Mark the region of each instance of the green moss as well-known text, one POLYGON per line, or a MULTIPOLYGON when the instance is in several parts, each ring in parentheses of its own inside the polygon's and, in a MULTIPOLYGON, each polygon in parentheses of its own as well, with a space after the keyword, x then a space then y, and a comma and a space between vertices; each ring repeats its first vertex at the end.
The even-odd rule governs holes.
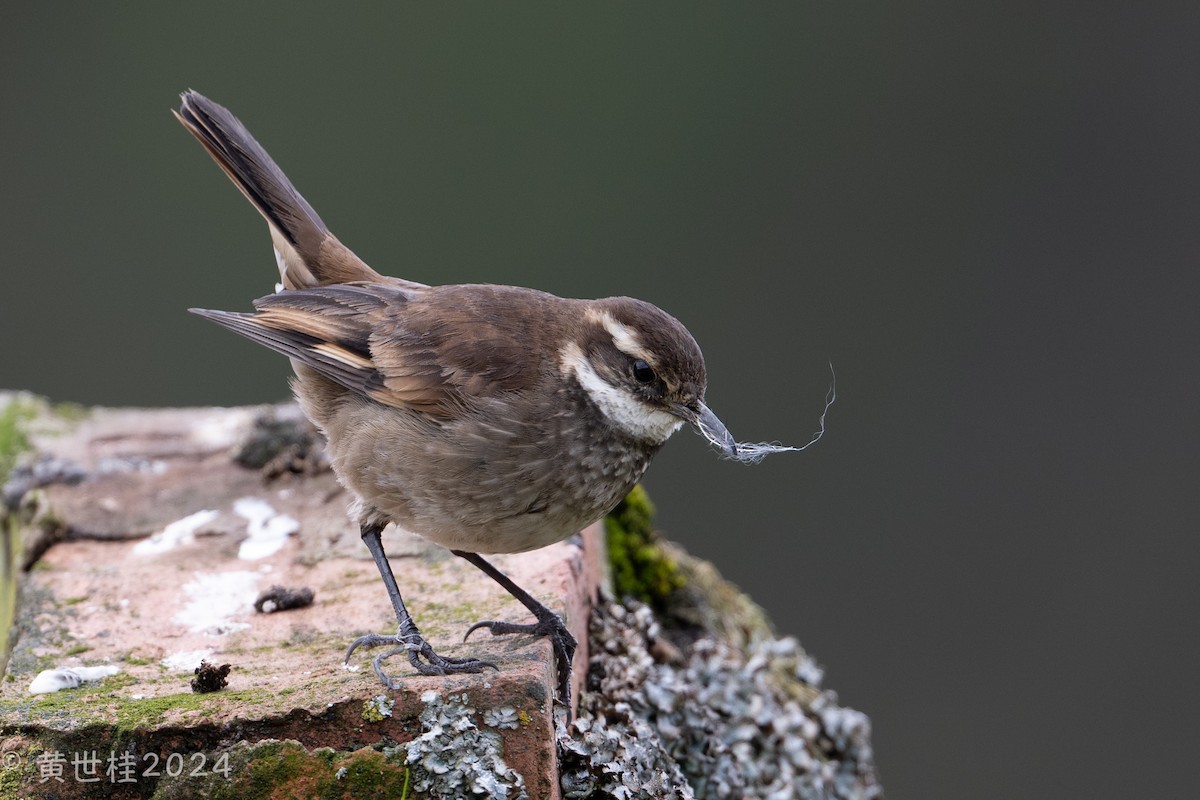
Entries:
POLYGON ((104 692, 112 693, 119 689, 139 684, 139 679, 127 672, 120 672, 116 674, 105 678, 99 683, 99 689, 104 692))
MULTIPOLYGON (((120 699, 115 711, 116 727, 119 734, 143 728, 149 728, 161 722, 163 716, 170 712, 195 711, 204 712, 216 701, 210 695, 187 692, 140 699, 120 699)), ((221 692, 217 697, 221 703, 231 703, 244 702, 254 703, 263 702, 270 693, 262 688, 229 692, 221 692)))
MULTIPOLYGON (((194 774, 189 768, 174 776, 165 772, 153 788, 153 800, 189 800, 198 796, 218 800, 276 800, 280 798, 304 798, 314 800, 408 800, 410 773, 403 760, 389 760, 385 753, 369 748, 348 752, 322 748, 308 749, 294 741, 267 740, 254 743, 240 742, 227 749, 205 752, 204 770, 194 774)), ((95 722, 84 717, 97 712, 108 720, 117 719, 119 730, 109 746, 119 751, 139 735, 131 730, 149 722, 160 723, 159 716, 190 708, 205 712, 209 696, 179 694, 128 702, 99 691, 84 694, 78 691, 41 696, 34 716, 43 717, 53 707, 57 716, 71 715, 79 730, 86 730, 95 722)), ((0 762, 0 798, 40 796, 35 760, 37 749, 0 762)), ((224 692, 220 697, 244 700, 254 695, 260 703, 266 691, 224 692)), ((67 751, 78 747, 75 739, 50 743, 50 748, 67 751)), ((99 683, 100 690, 108 690, 123 677, 118 675, 99 683)))
POLYGON ((0 760, 0 798, 16 798, 31 796, 20 792, 36 784, 39 772, 36 763, 36 758, 42 752, 37 748, 32 746, 4 753, 4 758, 0 760))
POLYGON ((81 643, 73 646, 66 651, 65 655, 68 657, 77 655, 89 651, 92 646, 81 643))
MULTIPOLYGON (((16 616, 16 590, 18 567, 22 559, 17 514, 8 514, 0 504, 0 673, 6 672, 12 641, 9 634, 16 616)), ((37 416, 38 410, 37 400, 13 398, 0 408, 0 487, 4 486, 20 455, 31 448, 31 444, 26 431, 26 424, 37 416)))
MULTIPOLYGON (((21 560, 20 536, 17 515, 6 513, 0 504, 0 673, 6 672, 12 641, 9 635, 16 613, 16 590, 18 566, 21 560)), ((31 445, 24 429, 25 423, 36 417, 36 406, 28 401, 13 400, 0 409, 0 488, 5 484, 21 453, 29 449, 31 445)))
POLYGON ((632 490, 605 519, 605 532, 614 589, 618 597, 633 597, 659 610, 664 608, 669 596, 684 585, 684 578, 676 562, 662 547, 661 538, 653 526, 654 507, 644 489, 639 485, 632 490))
POLYGON ((185 775, 161 782, 154 796, 156 800, 172 800, 202 796, 217 800, 270 800, 293 797, 317 800, 348 800, 352 799, 406 800, 408 795, 408 771, 406 767, 392 763, 381 753, 369 748, 347 753, 321 747, 310 751, 297 742, 267 740, 253 744, 239 743, 223 753, 213 755, 210 764, 223 757, 228 767, 228 776, 213 775, 196 778, 185 775))
POLYGON ((57 417, 69 423, 77 423, 87 419, 91 416, 92 412, 89 408, 74 402, 65 401, 53 404, 51 411, 57 417))
MULTIPOLYGON (((0 711, 11 716, 14 712, 19 719, 31 725, 67 729, 78 724, 84 724, 84 718, 90 712, 81 702, 81 697, 85 696, 94 701, 97 706, 104 707, 105 703, 93 693, 91 684, 84 684, 88 689, 66 690, 52 693, 33 695, 24 695, 11 699, 6 699, 0 706, 0 711)), ((28 681, 28 675, 22 679, 28 681)))
POLYGON ((15 464, 19 455, 30 448, 30 443, 25 431, 25 424, 37 415, 37 406, 28 401, 14 400, 0 409, 0 484, 4 483, 15 464))
POLYGON ((489 614, 470 601, 464 601, 453 604, 443 603, 433 600, 426 600, 422 605, 419 612, 419 623, 423 632, 436 638, 452 636, 480 619, 488 618, 489 614))
MULTIPOLYGON (((6 674, 11 650, 16 637, 10 633, 16 616, 17 596, 17 578, 21 556, 21 540, 17 518, 15 514, 0 513, 0 674, 6 674)), ((4 479, 0 474, 0 485, 4 479)))
MULTIPOLYGON (((299 777, 308 768, 309 754, 302 747, 290 742, 268 742, 261 746, 247 764, 246 775, 248 779, 240 794, 253 797, 271 790, 299 777)), ((323 762, 322 766, 329 768, 330 764, 323 762)))
MULTIPOLYGON (((136 677, 124 672, 120 672, 95 682, 86 682, 78 688, 37 695, 22 695, 0 701, 0 712, 7 714, 15 712, 18 717, 33 726, 64 730, 98 723, 107 723, 115 709, 121 709, 125 704, 146 702, 130 700, 120 696, 118 692, 126 687, 141 683, 136 677)), ((26 674, 16 680, 28 681, 30 677, 26 674)))

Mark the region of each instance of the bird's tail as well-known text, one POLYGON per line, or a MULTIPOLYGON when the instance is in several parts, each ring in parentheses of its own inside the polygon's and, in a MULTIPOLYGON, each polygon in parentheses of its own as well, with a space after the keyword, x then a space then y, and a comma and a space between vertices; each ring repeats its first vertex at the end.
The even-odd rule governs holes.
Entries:
POLYGON ((382 277, 333 236, 319 216, 243 124, 229 110, 190 89, 181 95, 182 103, 176 116, 268 222, 278 261, 282 283, 286 288, 295 289, 355 281, 381 281, 382 277))

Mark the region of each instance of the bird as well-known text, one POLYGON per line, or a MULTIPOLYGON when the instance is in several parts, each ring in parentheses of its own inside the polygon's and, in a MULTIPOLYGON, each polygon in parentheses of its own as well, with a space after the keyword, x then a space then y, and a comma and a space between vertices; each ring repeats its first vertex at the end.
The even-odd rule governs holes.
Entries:
POLYGON ((498 667, 482 658, 442 656, 424 638, 404 601, 381 542, 381 532, 390 523, 450 550, 495 580, 533 615, 531 624, 486 619, 469 626, 464 640, 481 628, 495 635, 522 633, 548 637, 555 657, 558 699, 570 709, 570 676, 577 643, 561 618, 487 561, 483 555, 531 551, 569 538, 613 509, 640 480, 654 455, 681 426, 689 424, 726 457, 751 463, 774 451, 804 449, 779 445, 738 443, 705 401, 707 377, 702 351, 683 323, 651 303, 623 296, 592 300, 568 299, 530 288, 496 284, 428 284, 379 274, 339 241, 254 137, 229 110, 193 90, 187 90, 175 115, 267 221, 279 273, 278 290, 254 301, 251 313, 194 308, 190 311, 289 358, 295 373, 290 385, 303 412, 323 435, 334 473, 353 498, 349 511, 381 576, 398 624, 397 634, 369 633, 350 642, 344 662, 359 648, 388 647, 371 660, 376 678, 390 689, 400 685, 384 668, 383 661, 402 652, 416 672, 426 675, 477 673, 498 667))

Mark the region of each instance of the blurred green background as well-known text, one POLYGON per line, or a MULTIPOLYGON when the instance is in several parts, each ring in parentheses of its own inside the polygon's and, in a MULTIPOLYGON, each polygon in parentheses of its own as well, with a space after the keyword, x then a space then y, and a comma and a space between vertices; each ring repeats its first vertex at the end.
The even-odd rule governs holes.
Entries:
POLYGON ((709 359, 709 401, 740 439, 804 442, 815 428, 833 362, 841 396, 819 445, 751 468, 719 461, 697 437, 684 433, 661 454, 647 480, 666 532, 748 590, 820 659, 844 702, 871 714, 882 778, 891 798, 1136 797, 1193 795, 1197 780, 1191 718, 1198 712, 1197 479, 1200 209, 1200 14, 1194 4, 891 3, 375 5, 275 3, 11 5, 0 28, 0 385, 90 404, 177 405, 266 403, 286 396, 287 361, 185 313, 190 306, 239 310, 272 288, 275 270, 265 225, 168 113, 181 89, 195 88, 233 109, 263 142, 339 237, 379 270, 429 283, 479 281, 528 285, 570 296, 634 295, 659 304, 689 325, 709 359))

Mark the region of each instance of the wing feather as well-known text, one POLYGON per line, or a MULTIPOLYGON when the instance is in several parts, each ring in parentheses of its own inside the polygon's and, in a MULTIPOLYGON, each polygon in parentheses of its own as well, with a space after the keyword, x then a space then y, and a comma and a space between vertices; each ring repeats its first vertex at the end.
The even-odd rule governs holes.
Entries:
POLYGON ((541 294, 523 290, 518 294, 506 287, 405 287, 393 284, 364 282, 287 290, 255 300, 254 314, 192 309, 200 315, 311 368, 341 386, 388 406, 416 410, 435 418, 450 418, 473 399, 530 388, 552 365, 540 364, 530 353, 542 352, 529 344, 554 318, 539 300, 541 294))
POLYGON ((387 321, 405 306, 410 298, 402 288, 380 284, 341 284, 297 290, 287 290, 255 300, 255 313, 241 313, 191 308, 193 312, 310 368, 343 387, 389 406, 419 410, 434 416, 445 416, 455 403, 450 396, 456 389, 445 380, 435 354, 416 335, 389 348, 384 364, 390 372, 383 371, 372 346, 373 330, 379 326, 392 327, 387 321))

